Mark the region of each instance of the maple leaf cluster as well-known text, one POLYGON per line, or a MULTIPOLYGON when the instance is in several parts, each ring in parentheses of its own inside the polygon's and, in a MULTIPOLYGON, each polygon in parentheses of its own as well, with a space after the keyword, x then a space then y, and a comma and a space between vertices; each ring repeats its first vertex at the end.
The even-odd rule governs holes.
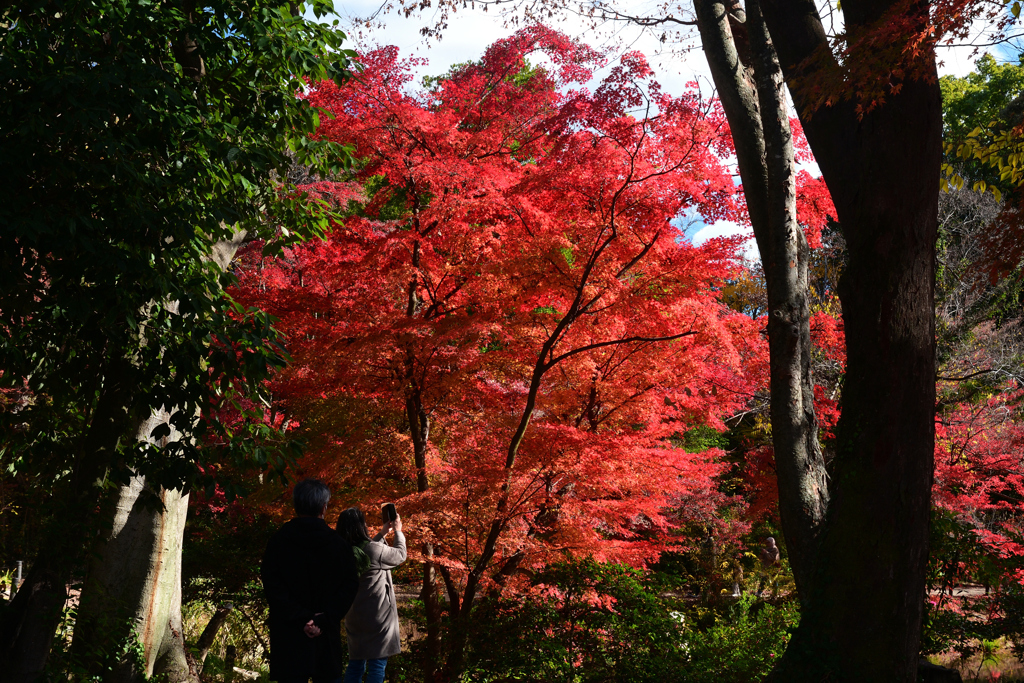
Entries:
POLYGON ((797 173, 796 185, 797 222, 802 226, 809 245, 813 250, 822 247, 822 231, 830 219, 835 221, 837 214, 829 192, 822 177, 812 177, 807 171, 802 170, 797 173))
POLYGON ((1014 392, 996 393, 981 401, 959 403, 939 415, 936 424, 936 464, 933 501, 936 506, 956 514, 990 552, 1001 558, 1024 558, 1024 532, 1017 521, 1024 498, 1024 465, 1021 454, 1024 443, 1024 430, 1015 414, 1022 395, 1019 390, 1014 392))
POLYGON ((672 445, 672 437, 698 424, 724 429, 722 418, 743 406, 757 381, 744 370, 767 353, 756 322, 723 306, 719 290, 738 270, 739 239, 717 239, 694 247, 671 223, 686 208, 710 221, 738 216, 736 191, 726 161, 732 148, 720 109, 691 90, 678 98, 661 93, 642 54, 627 54, 593 92, 585 87, 604 55, 539 25, 495 43, 479 61, 463 65, 418 92, 411 87, 412 63, 389 46, 362 55, 363 73, 344 85, 314 83, 305 97, 325 111, 318 135, 351 147, 358 164, 349 178, 307 186, 310 195, 348 209, 324 240, 291 247, 278 259, 264 258, 256 245, 241 255, 235 296, 278 317, 295 362, 273 384, 276 409, 287 412, 309 444, 304 473, 325 477, 348 503, 370 508, 386 499, 398 502, 415 547, 456 586, 472 580, 500 583, 563 552, 642 564, 666 548, 666 532, 688 519, 716 517, 718 451, 691 453, 672 445), (531 65, 527 58, 540 50, 551 68, 531 65))

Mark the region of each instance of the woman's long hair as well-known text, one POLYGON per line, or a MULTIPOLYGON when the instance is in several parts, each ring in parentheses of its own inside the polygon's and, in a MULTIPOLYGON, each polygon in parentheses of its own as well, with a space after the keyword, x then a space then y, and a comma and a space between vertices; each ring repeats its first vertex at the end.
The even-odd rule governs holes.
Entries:
POLYGON ((340 514, 337 522, 336 529, 344 539, 352 545, 358 546, 365 542, 371 541, 366 524, 364 514, 359 508, 348 508, 340 514))

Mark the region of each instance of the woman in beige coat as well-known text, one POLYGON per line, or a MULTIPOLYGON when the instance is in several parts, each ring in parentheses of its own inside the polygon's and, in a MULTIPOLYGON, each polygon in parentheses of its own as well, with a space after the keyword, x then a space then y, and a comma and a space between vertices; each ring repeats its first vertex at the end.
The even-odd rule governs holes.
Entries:
POLYGON ((345 625, 348 643, 349 661, 343 683, 360 683, 365 670, 367 674, 366 683, 382 683, 388 658, 401 652, 397 607, 391 571, 407 559, 406 544, 400 517, 385 524, 380 533, 371 540, 367 529, 363 512, 356 508, 349 508, 339 515, 337 530, 353 547, 360 576, 358 590, 354 602, 345 617, 345 625), (387 545, 386 536, 394 530, 394 547, 387 545))

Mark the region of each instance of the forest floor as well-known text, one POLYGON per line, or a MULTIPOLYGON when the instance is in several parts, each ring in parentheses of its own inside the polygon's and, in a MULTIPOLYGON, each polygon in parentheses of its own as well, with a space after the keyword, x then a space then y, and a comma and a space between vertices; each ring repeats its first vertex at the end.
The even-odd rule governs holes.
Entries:
POLYGON ((1000 643, 1000 647, 994 652, 994 661, 979 653, 967 659, 962 659, 958 653, 951 651, 928 658, 934 663, 959 671, 965 683, 979 683, 983 682, 1016 683, 1024 682, 1024 665, 1010 650, 1009 644, 1000 643))

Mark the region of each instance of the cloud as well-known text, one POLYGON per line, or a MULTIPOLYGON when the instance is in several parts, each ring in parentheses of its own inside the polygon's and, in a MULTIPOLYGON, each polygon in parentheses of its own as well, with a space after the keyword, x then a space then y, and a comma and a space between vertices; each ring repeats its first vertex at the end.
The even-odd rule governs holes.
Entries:
POLYGON ((719 221, 713 224, 699 226, 692 234, 688 234, 693 244, 698 246, 704 242, 713 238, 740 235, 748 238, 743 246, 744 258, 748 261, 760 261, 760 255, 750 227, 740 225, 731 221, 719 221))

